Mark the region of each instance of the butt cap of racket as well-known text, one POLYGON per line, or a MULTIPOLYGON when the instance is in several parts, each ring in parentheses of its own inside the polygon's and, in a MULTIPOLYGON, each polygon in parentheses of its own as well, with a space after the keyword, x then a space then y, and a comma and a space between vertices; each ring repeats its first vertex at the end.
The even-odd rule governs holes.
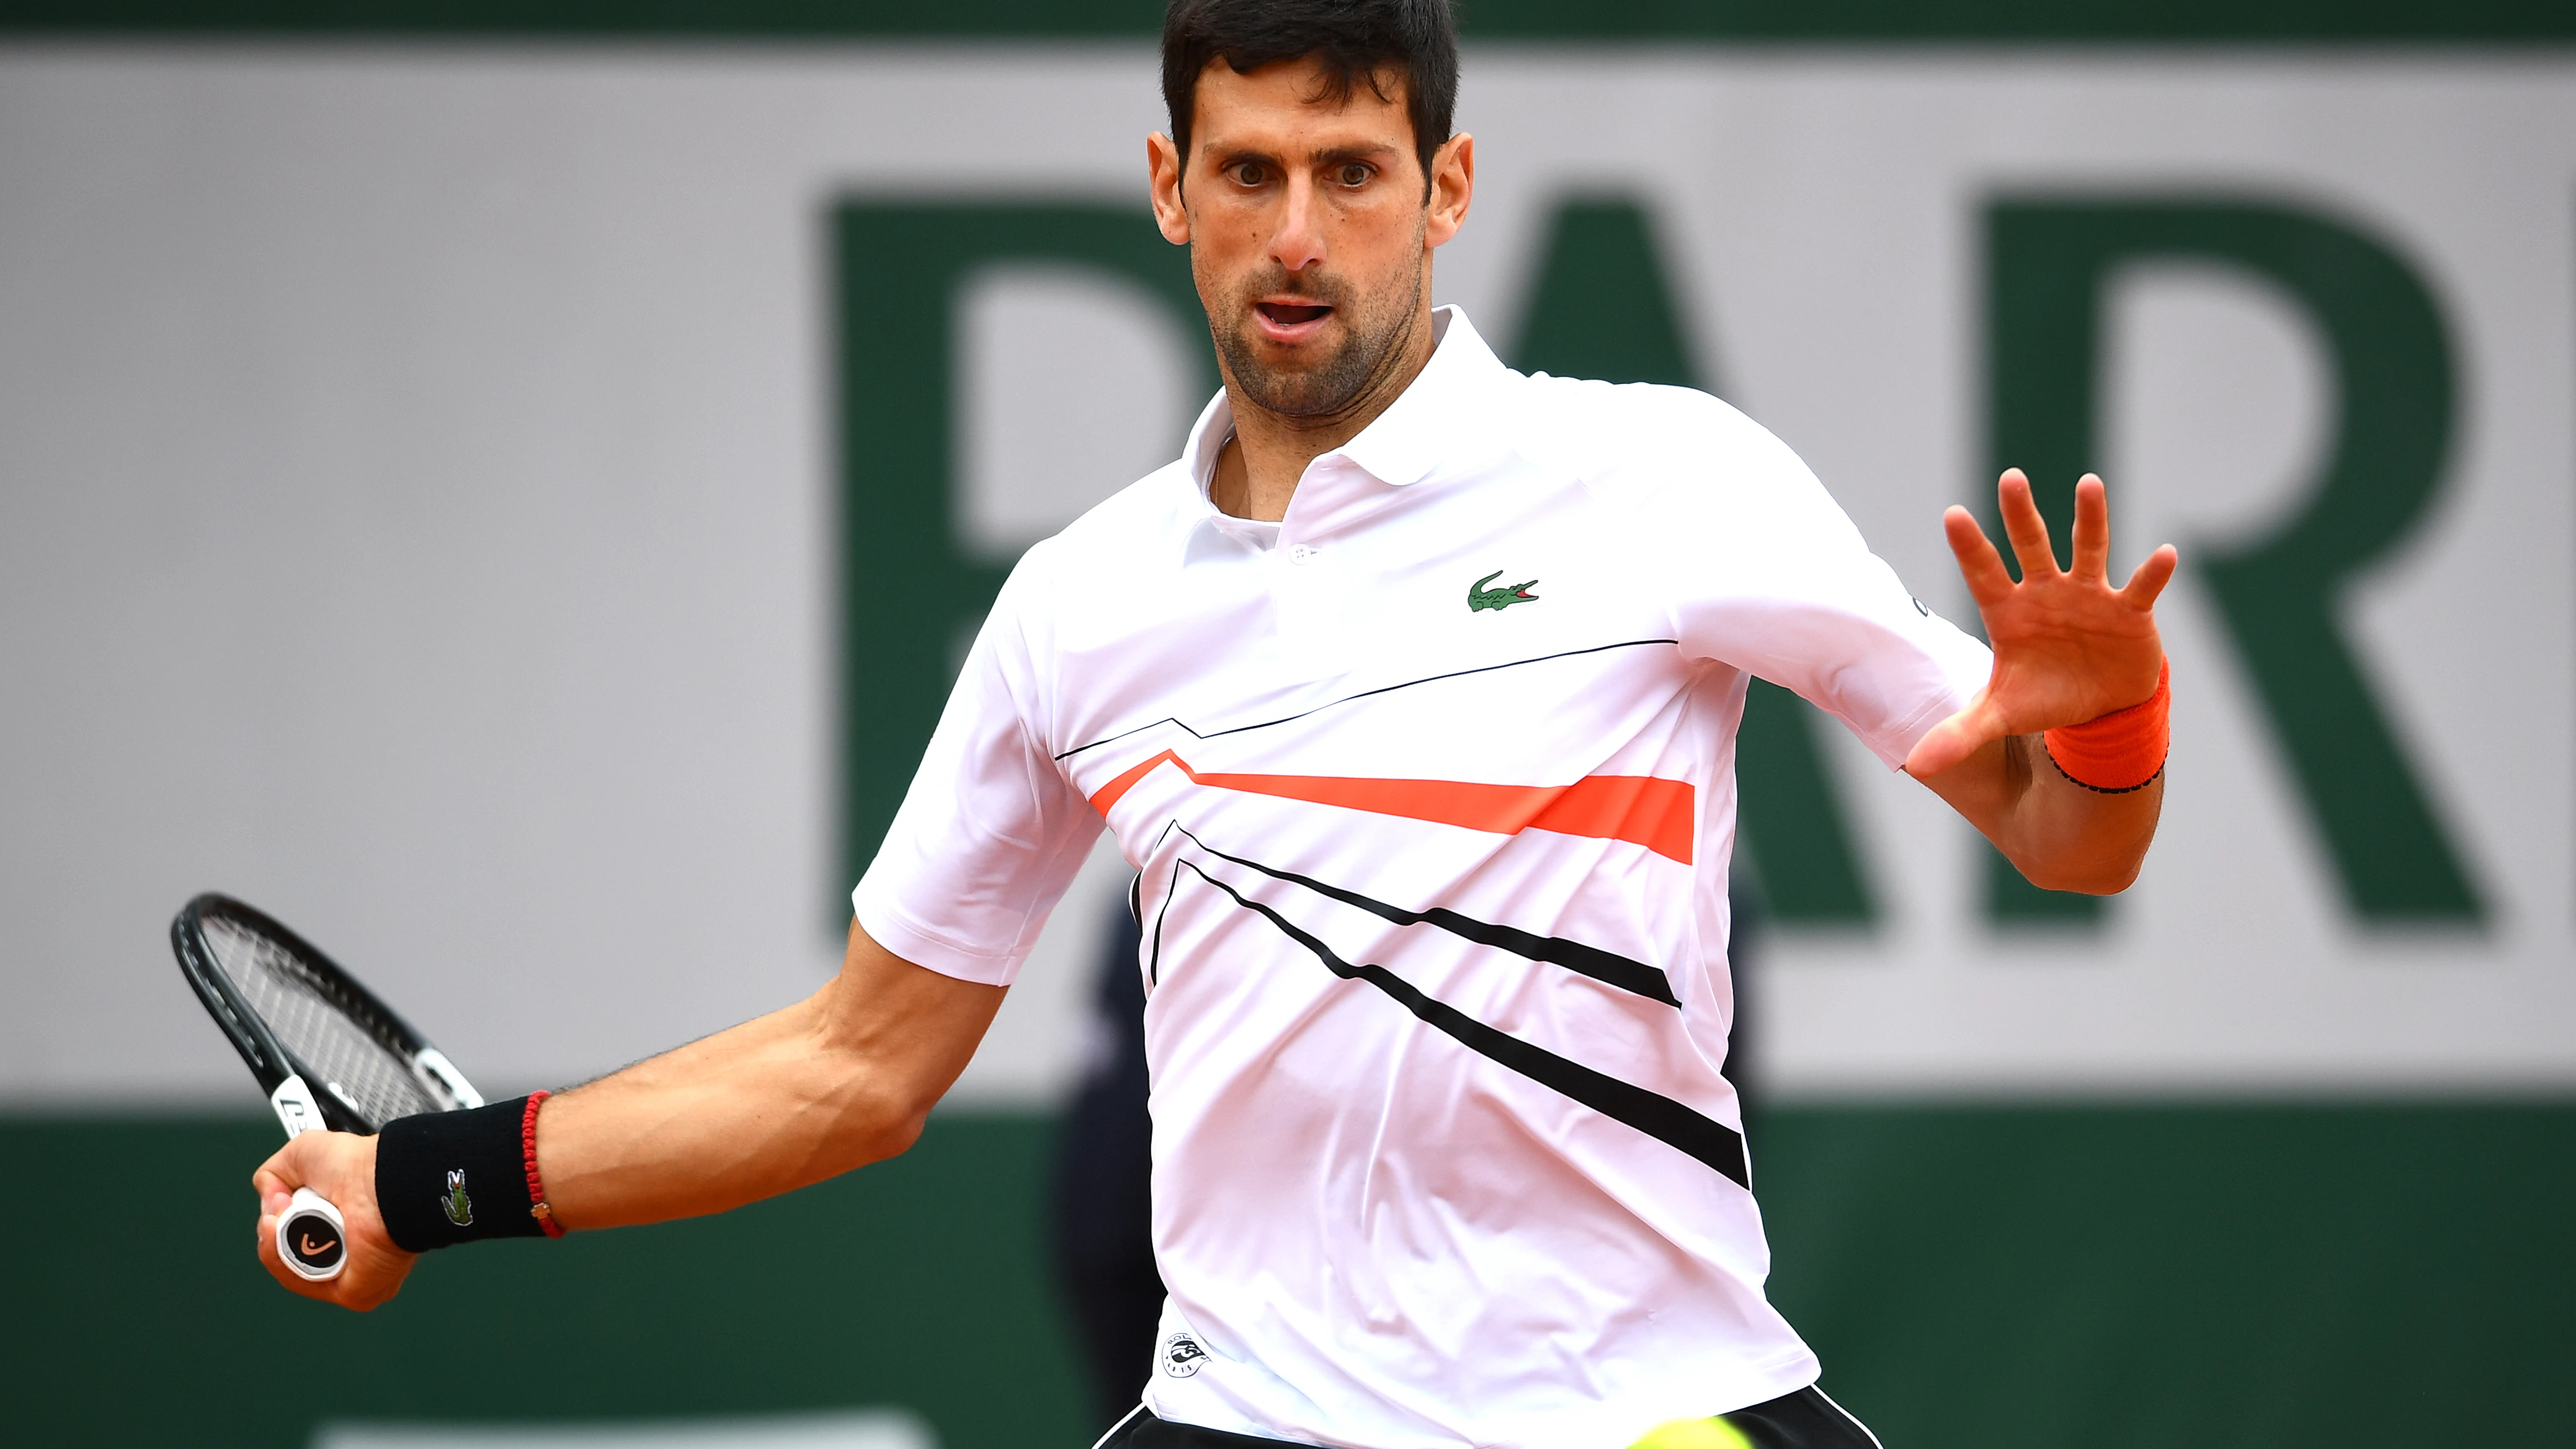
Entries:
POLYGON ((338 1208, 311 1188, 299 1188, 277 1222, 275 1230, 278 1255, 289 1271, 308 1281, 327 1281, 338 1276, 347 1262, 345 1226, 338 1208))

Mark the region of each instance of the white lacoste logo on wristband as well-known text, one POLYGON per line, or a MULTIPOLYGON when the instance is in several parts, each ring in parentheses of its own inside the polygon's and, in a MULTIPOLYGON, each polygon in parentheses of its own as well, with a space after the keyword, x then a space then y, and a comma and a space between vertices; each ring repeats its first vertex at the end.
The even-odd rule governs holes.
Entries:
POLYGON ((473 1218, 471 1201, 465 1190, 463 1169, 447 1172, 447 1192, 440 1202, 448 1219, 458 1227, 471 1225, 473 1218))
POLYGON ((1161 1358, 1162 1369, 1169 1377, 1182 1378, 1194 1376, 1210 1358, 1207 1352, 1190 1333, 1177 1333, 1166 1340, 1161 1358))

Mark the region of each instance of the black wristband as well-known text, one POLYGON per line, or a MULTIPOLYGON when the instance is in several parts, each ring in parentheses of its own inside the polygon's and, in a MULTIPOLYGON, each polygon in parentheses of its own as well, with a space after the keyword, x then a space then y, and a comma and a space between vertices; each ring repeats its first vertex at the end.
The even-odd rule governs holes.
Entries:
POLYGON ((386 1124, 379 1135, 375 1170, 377 1205, 389 1236, 404 1251, 416 1253, 478 1239, 545 1235, 543 1225, 532 1213, 522 1134, 527 1097, 478 1108, 405 1117, 386 1124))

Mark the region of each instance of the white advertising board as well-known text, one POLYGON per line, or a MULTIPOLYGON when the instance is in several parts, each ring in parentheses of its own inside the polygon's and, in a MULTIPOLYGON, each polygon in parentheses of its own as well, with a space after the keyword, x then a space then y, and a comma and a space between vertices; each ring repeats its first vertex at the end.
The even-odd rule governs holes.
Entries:
MULTIPOLYGON (((838 959, 826 905, 849 880, 841 839, 844 557, 842 376, 849 288, 908 282, 854 274, 835 230, 854 207, 1142 206, 1143 134, 1161 124, 1150 48, 11 48, 0 67, 0 913, 0 1102, 242 1104, 242 1075, 169 969, 160 924, 194 890, 217 886, 268 906, 347 960, 488 1085, 574 1080, 794 999, 838 959)), ((2187 559, 2163 616, 2176 670, 2176 744, 2162 836, 2138 886, 2090 919, 1996 914, 1980 844, 1934 800, 1828 730, 1816 735, 1860 906, 1782 922, 1763 987, 1766 1074, 1782 1096, 2567 1090, 2576 1068, 2576 64, 2562 58, 1503 48, 1470 50, 1459 124, 1479 136, 1479 196, 1436 284, 1497 341, 1525 334, 1569 206, 1640 218, 1693 373, 1789 440, 1926 600, 1965 613, 1937 514, 1982 490, 2017 408, 2077 397, 2074 447, 2112 480, 2120 567, 2169 539, 2187 559), (2093 288, 2085 346, 2011 319, 2049 284, 2093 288)), ((999 560, 1169 454, 1199 400, 1205 340, 1136 283, 1066 254, 969 269, 950 296, 955 548, 999 560)), ((1068 903, 960 1096, 1044 1101, 1077 1061, 1093 939, 1124 878, 1104 853, 1068 903)))

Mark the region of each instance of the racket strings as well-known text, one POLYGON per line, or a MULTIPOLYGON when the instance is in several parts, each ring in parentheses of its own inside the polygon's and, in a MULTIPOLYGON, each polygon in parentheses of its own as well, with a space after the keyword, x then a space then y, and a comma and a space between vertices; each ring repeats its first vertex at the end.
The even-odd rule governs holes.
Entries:
POLYGON ((362 1117, 370 1131, 397 1117, 445 1109, 410 1071, 410 1055, 366 1006, 337 989, 336 983, 289 948, 236 922, 210 917, 204 921, 204 936, 221 968, 289 1054, 302 1061, 320 1080, 308 1085, 332 1093, 362 1117))

